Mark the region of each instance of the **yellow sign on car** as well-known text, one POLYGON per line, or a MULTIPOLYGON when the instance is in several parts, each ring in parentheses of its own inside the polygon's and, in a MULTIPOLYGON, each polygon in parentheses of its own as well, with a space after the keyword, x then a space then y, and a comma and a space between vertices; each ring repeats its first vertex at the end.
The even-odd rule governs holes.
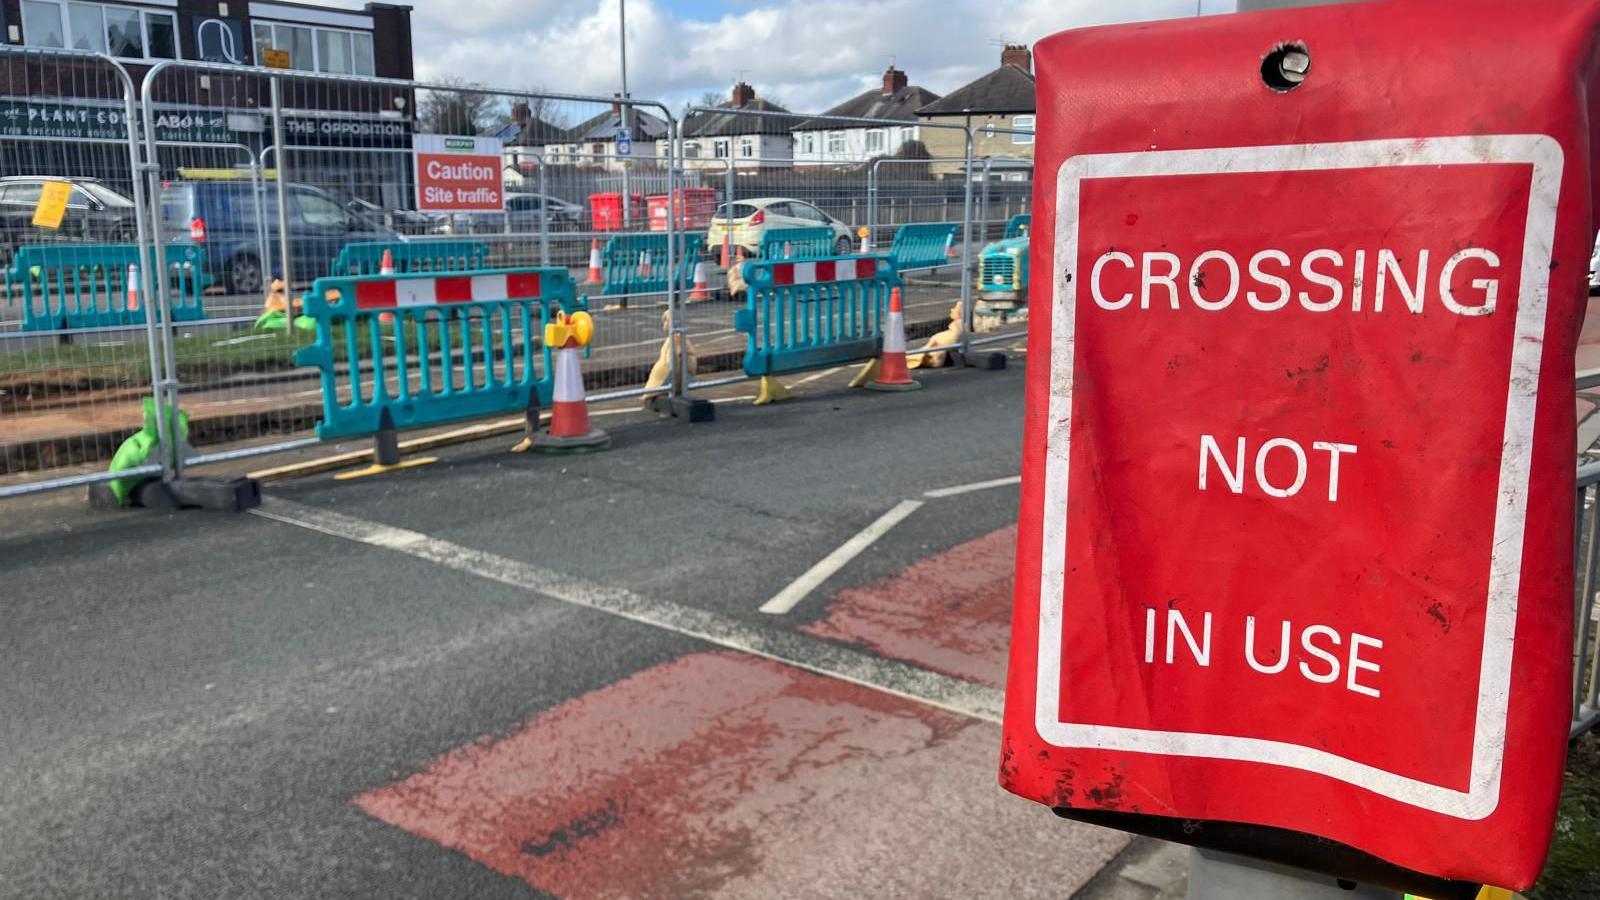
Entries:
POLYGON ((41 192, 32 220, 33 226, 51 229, 59 229, 63 220, 71 188, 70 183, 50 181, 43 184, 41 192))

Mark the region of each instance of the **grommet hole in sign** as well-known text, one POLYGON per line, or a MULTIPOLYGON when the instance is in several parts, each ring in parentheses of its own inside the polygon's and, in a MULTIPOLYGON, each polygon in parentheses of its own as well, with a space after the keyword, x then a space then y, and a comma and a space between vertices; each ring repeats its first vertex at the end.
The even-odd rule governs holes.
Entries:
POLYGON ((1262 59, 1261 74, 1264 83, 1275 92, 1285 93, 1299 86, 1308 76, 1311 63, 1311 58, 1308 50, 1304 44, 1296 42, 1285 42, 1276 46, 1262 59))

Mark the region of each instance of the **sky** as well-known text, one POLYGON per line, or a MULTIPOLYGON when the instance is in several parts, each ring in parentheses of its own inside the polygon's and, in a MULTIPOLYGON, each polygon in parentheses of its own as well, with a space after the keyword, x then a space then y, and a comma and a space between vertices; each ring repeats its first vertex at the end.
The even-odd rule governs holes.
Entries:
MULTIPOLYGON (((998 66, 1001 40, 1030 44, 1054 32, 1083 25, 1195 15, 1196 0, 718 0, 626 0, 629 88, 634 97, 662 100, 674 108, 711 90, 724 95, 739 76, 753 84, 759 96, 777 98, 793 111, 820 112, 879 83, 891 60, 917 84, 943 95, 998 66)), ((418 79, 457 76, 493 87, 607 95, 619 89, 618 0, 412 0, 414 53, 418 79)), ((1197 0, 1204 13, 1232 11, 1234 0, 1197 0)))

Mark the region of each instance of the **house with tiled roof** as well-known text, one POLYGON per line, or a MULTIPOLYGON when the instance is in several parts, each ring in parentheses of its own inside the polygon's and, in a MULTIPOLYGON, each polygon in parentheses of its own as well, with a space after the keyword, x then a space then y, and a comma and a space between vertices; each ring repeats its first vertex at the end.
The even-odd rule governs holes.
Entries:
MULTIPOLYGON (((974 157, 1032 160, 1036 117, 1035 81, 1031 66, 1031 52, 1026 45, 1005 45, 999 67, 943 97, 918 109, 917 116, 925 123, 949 123, 972 127, 974 157)), ((965 134, 956 128, 923 128, 923 141, 933 158, 965 157, 965 134)), ((958 174, 961 163, 934 163, 931 170, 938 174, 958 174)))
POLYGON ((537 147, 547 165, 566 165, 598 167, 618 172, 628 163, 644 162, 657 163, 657 148, 670 133, 670 127, 664 119, 637 106, 631 109, 632 143, 630 156, 617 156, 617 135, 624 125, 625 113, 620 98, 607 109, 572 127, 557 130, 545 136, 545 144, 537 147))
MULTIPOLYGON (((711 110, 691 112, 683 121, 683 163, 686 168, 725 171, 731 160, 735 169, 790 167, 793 162, 793 139, 790 130, 796 122, 785 107, 757 97, 755 89, 743 80, 733 86, 729 101, 711 110), (754 115, 750 113, 767 113, 779 115, 754 115)), ((665 154, 665 142, 661 141, 657 151, 665 154)))
POLYGON ((884 72, 882 84, 837 105, 818 116, 801 122, 793 128, 796 166, 854 163, 882 156, 893 156, 907 143, 922 139, 917 110, 941 98, 937 94, 920 86, 910 85, 905 71, 891 66, 884 72), (845 119, 886 119, 898 124, 869 124, 845 119))
POLYGON ((567 131, 535 113, 530 102, 525 99, 512 102, 509 121, 484 131, 485 135, 498 138, 502 145, 508 180, 516 185, 536 174, 537 157, 544 152, 544 147, 559 140, 567 131))

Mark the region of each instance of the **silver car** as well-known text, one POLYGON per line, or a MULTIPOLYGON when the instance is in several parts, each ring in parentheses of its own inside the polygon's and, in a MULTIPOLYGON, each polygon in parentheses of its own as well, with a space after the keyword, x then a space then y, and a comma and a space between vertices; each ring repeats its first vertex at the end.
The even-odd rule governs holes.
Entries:
POLYGON ((559 198, 534 193, 510 192, 506 194, 505 212, 488 212, 460 213, 449 216, 442 229, 443 233, 456 234, 491 233, 524 233, 538 231, 547 216, 550 227, 575 226, 582 220, 583 208, 579 205, 559 198))

